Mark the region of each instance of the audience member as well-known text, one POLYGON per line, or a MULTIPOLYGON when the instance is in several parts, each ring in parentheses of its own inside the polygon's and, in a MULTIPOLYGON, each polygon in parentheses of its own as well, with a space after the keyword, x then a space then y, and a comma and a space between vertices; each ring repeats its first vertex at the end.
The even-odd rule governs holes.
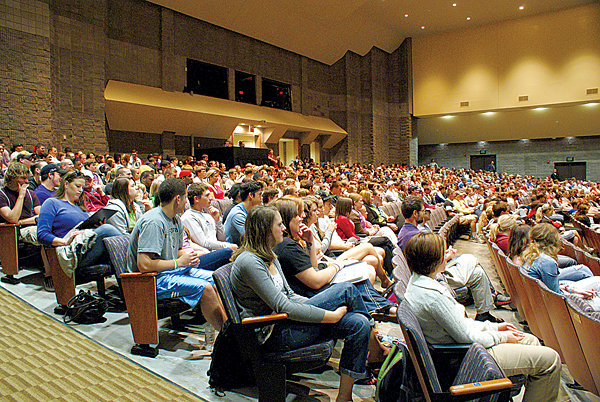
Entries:
POLYGON ((183 301, 197 311, 201 312, 204 317, 215 329, 220 330, 226 318, 225 312, 214 286, 212 272, 221 265, 224 261, 210 260, 192 251, 188 252, 182 251, 184 229, 179 216, 184 210, 186 203, 186 184, 182 179, 167 178, 160 185, 158 191, 160 206, 145 213, 137 222, 132 232, 127 257, 127 269, 131 272, 156 272, 156 289, 158 299, 175 297, 183 301))
POLYGON ((532 335, 518 331, 514 325, 506 323, 480 322, 467 317, 464 306, 455 301, 446 289, 434 279, 437 273, 445 272, 448 253, 444 239, 435 234, 418 234, 409 240, 405 248, 405 255, 412 274, 406 290, 405 297, 418 320, 427 342, 433 344, 464 343, 479 343, 485 347, 506 376, 526 375, 524 401, 557 401, 560 384, 561 362, 558 353, 551 349, 540 345, 539 340, 532 335))
POLYGON ((367 358, 372 361, 382 360, 383 352, 370 328, 368 312, 355 287, 347 283, 334 285, 310 299, 297 295, 288 285, 276 255, 272 251, 273 247, 283 240, 283 225, 280 215, 274 207, 257 206, 249 212, 246 224, 247 232, 242 245, 233 256, 234 264, 231 274, 231 279, 233 291, 242 308, 242 317, 266 315, 274 312, 288 314, 289 320, 277 322, 266 331, 259 332, 260 340, 266 350, 282 352, 311 345, 326 338, 344 339, 344 344, 339 364, 341 376, 337 399, 341 401, 351 400, 354 381, 368 376, 366 366, 367 358))
POLYGON ((251 181, 242 184, 240 188, 239 194, 241 202, 240 202, 233 207, 227 216, 224 225, 226 233, 226 241, 230 243, 241 244, 241 239, 245 232, 244 226, 247 214, 254 207, 261 204, 262 200, 262 188, 261 184, 255 181, 251 181))

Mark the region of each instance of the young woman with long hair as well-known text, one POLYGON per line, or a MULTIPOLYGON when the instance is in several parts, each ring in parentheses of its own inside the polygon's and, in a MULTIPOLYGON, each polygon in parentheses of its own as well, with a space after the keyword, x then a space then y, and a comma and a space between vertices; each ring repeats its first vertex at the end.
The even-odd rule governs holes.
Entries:
POLYGON ((372 285, 375 280, 375 275, 386 278, 378 255, 373 246, 367 243, 358 246, 344 253, 337 258, 321 259, 320 241, 312 233, 302 221, 304 214, 302 201, 296 198, 288 199, 276 200, 272 205, 276 206, 285 226, 283 241, 274 248, 286 278, 296 293, 308 297, 312 296, 326 289, 336 274, 347 265, 351 265, 359 261, 365 262, 369 268, 369 278, 356 284, 369 312, 380 311, 386 311, 395 312, 394 304, 381 296, 372 285))
POLYGON ((138 194, 136 182, 132 178, 122 177, 118 177, 114 182, 112 190, 112 198, 104 208, 117 211, 114 215, 107 219, 107 223, 114 225, 122 234, 131 233, 137 221, 143 213, 139 205, 135 202, 138 194))
POLYGON ((600 298, 597 293, 600 289, 600 277, 594 277, 590 269, 584 265, 577 265, 560 269, 557 260, 557 256, 560 249, 560 237, 558 231, 552 224, 542 223, 533 227, 529 234, 529 243, 522 255, 524 269, 533 277, 540 280, 551 290, 557 293, 573 294, 583 298, 590 304, 595 311, 600 311, 600 298))
POLYGON ((266 315, 273 313, 287 313, 289 319, 267 327, 259 333, 259 340, 267 351, 283 352, 311 345, 320 340, 329 338, 344 339, 344 343, 339 364, 340 370, 340 380, 337 401, 352 401, 352 390, 355 380, 367 377, 367 358, 371 361, 382 360, 384 352, 378 344, 371 328, 369 315, 355 287, 349 283, 337 284, 309 299, 296 294, 289 286, 273 248, 283 240, 284 227, 280 214, 274 206, 255 206, 248 214, 245 225, 245 234, 240 247, 232 256, 234 263, 231 273, 231 281, 233 292, 242 309, 241 317, 266 315))
MULTIPOLYGON (((37 232, 39 242, 44 245, 57 247, 70 244, 80 232, 72 229, 89 217, 83 198, 84 175, 77 171, 73 171, 68 173, 63 177, 54 197, 46 200, 42 206, 39 217, 37 232)), ((108 255, 103 243, 102 238, 121 234, 119 230, 109 224, 102 224, 94 230, 96 234, 95 243, 78 260, 78 267, 92 266, 101 262, 108 262, 108 255)))

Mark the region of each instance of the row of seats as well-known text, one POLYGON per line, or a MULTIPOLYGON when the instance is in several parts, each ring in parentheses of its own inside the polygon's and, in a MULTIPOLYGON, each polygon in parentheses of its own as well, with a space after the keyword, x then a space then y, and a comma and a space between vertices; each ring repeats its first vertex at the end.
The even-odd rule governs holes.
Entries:
POLYGON ((559 254, 568 256, 576 260, 580 264, 588 266, 595 276, 600 276, 600 258, 595 257, 586 251, 576 246, 570 242, 564 239, 561 239, 561 250, 559 254))
POLYGON ((582 234, 583 239, 587 246, 594 250, 596 254, 600 255, 600 234, 586 225, 576 219, 572 217, 572 223, 575 228, 582 234))
POLYGON ((402 201, 396 202, 390 202, 383 205, 379 207, 381 211, 383 211, 386 215, 394 218, 394 222, 397 222, 399 229, 404 223, 404 218, 402 214, 401 209, 402 201))
POLYGON ((527 323, 532 333, 544 341, 545 345, 552 348, 558 352, 563 363, 567 364, 572 377, 586 389, 595 394, 600 396, 600 345, 595 338, 600 331, 600 313, 591 311, 588 305, 579 298, 574 296, 567 296, 553 292, 540 281, 532 277, 522 268, 516 265, 499 249, 497 245, 488 239, 487 243, 495 266, 520 315, 527 323))

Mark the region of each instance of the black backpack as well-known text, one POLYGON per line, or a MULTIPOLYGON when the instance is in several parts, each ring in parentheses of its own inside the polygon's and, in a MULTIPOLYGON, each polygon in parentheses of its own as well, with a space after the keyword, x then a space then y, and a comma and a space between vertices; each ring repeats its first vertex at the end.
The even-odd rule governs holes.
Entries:
POLYGON ((217 396, 224 396, 223 390, 252 386, 256 383, 253 375, 251 362, 244 358, 240 351, 240 346, 233 331, 233 324, 228 320, 224 324, 215 341, 212 356, 210 367, 208 372, 209 378, 209 384, 217 396))
POLYGON ((404 343, 393 345, 380 370, 377 381, 376 390, 376 400, 380 402, 395 402, 424 401, 424 396, 421 390, 416 372, 411 361, 407 347, 404 343))

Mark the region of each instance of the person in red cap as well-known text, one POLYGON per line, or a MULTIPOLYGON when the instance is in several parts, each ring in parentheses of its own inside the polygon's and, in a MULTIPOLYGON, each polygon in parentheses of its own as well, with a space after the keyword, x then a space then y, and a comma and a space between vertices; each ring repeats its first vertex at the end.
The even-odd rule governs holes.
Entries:
POLYGON ((179 175, 179 178, 183 179, 185 181, 186 185, 186 186, 192 184, 193 180, 192 174, 191 170, 183 169, 182 169, 179 175))

